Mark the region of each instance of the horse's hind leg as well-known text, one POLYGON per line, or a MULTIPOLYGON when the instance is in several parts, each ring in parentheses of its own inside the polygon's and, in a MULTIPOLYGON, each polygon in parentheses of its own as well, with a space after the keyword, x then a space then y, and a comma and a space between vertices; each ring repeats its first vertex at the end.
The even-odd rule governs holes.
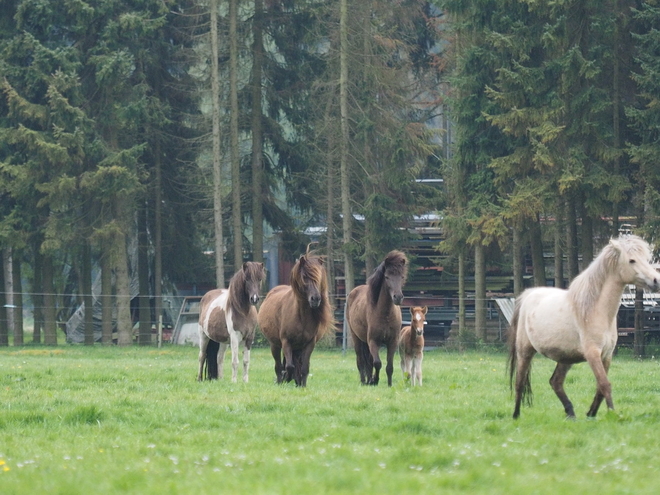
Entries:
POLYGON ((525 397, 531 394, 530 371, 533 358, 535 354, 535 350, 531 347, 523 350, 516 350, 518 355, 517 359, 515 383, 515 404, 513 416, 513 419, 517 419, 520 414, 521 403, 525 397))
POLYGON ((587 414, 588 417, 595 417, 601 404, 603 399, 605 399, 609 410, 614 410, 613 401, 611 395, 611 385, 607 377, 607 375, 611 362, 611 357, 601 359, 598 356, 598 360, 592 360, 587 359, 596 377, 597 383, 597 390, 593 402, 587 414))
POLYGON ((366 343, 359 339, 355 333, 351 331, 352 338, 356 355, 356 362, 358 370, 360 374, 360 380, 363 385, 369 384, 371 381, 371 366, 368 357, 370 357, 369 350, 366 343))
POLYGON ((198 359, 199 361, 199 366, 197 380, 202 382, 203 378, 204 366, 206 362, 207 354, 207 348, 210 340, 206 334, 202 331, 200 326, 199 336, 200 340, 199 346, 200 350, 198 359))
POLYGON ((220 343, 218 352, 217 356, 218 378, 222 381, 224 374, 224 359, 227 348, 227 343, 220 343))
POLYGON ((388 379, 388 386, 392 387, 392 378, 394 366, 393 363, 394 356, 396 352, 397 344, 396 340, 388 345, 387 352, 387 358, 386 371, 388 379))
POLYGON ((550 380, 550 385, 562 403, 564 407, 567 417, 573 419, 575 418, 575 414, 573 406, 566 393, 563 386, 567 374, 571 367, 571 364, 557 363, 556 367, 550 380))
POLYGON ((249 373, 250 358, 251 350, 251 345, 245 342, 244 341, 243 348, 243 382, 248 384, 249 380, 248 372, 249 373))

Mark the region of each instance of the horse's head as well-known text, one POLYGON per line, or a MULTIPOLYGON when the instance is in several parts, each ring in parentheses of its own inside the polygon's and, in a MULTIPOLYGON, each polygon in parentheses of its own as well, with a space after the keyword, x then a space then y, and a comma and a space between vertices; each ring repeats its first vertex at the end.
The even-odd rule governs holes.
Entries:
POLYGON ((651 265, 652 250, 648 243, 636 236, 628 237, 610 241, 610 245, 618 255, 617 258, 618 268, 622 282, 628 284, 632 284, 652 290, 657 290, 660 286, 660 273, 651 265))
POLYGON ((366 282, 370 286, 372 302, 377 302, 382 287, 384 286, 392 301, 396 305, 400 305, 404 298, 402 290, 407 277, 407 259, 404 253, 394 250, 389 253, 366 282))
POLYGON ((257 262, 245 262, 242 269, 245 280, 245 290, 251 304, 255 305, 259 302, 262 284, 265 277, 265 269, 263 263, 257 262))
POLYGON ((428 308, 426 306, 422 307, 410 307, 411 319, 411 327, 416 333, 419 336, 423 335, 425 319, 425 316, 428 308))
POLYGON ((327 292, 327 286, 326 273, 323 264, 323 260, 319 257, 308 254, 302 255, 292 269, 291 278, 291 285, 295 293, 300 296, 305 298, 311 308, 315 309, 320 307, 327 292))

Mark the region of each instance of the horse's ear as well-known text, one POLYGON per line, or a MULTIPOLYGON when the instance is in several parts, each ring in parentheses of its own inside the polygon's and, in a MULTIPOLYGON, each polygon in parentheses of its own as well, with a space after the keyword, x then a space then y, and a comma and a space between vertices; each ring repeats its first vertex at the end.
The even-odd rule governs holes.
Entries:
POLYGON ((428 310, 428 307, 426 306, 425 305, 422 309, 423 314, 426 315, 428 310))
POLYGON ((242 266, 243 271, 247 271, 248 267, 247 262, 244 262, 242 266))
POLYGON ((320 265, 322 265, 323 267, 324 263, 324 259, 322 257, 318 257, 318 258, 320 265))
POLYGON ((302 254, 299 258, 299 260, 298 260, 301 265, 303 265, 305 262, 306 261, 305 254, 302 254))
POLYGON ((414 308, 412 305, 409 309, 412 316, 413 314, 414 316, 414 308))
POLYGON ((616 239, 612 238, 609 243, 610 245, 618 251, 620 252, 622 251, 622 247, 620 241, 616 239))

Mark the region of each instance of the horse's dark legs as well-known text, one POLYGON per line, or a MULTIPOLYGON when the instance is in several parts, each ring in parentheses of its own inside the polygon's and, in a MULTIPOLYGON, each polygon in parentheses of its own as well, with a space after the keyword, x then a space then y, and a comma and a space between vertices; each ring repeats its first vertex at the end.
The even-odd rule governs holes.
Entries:
POLYGON ((395 340, 389 343, 387 350, 387 358, 386 371, 388 379, 388 386, 392 387, 392 377, 394 368, 393 363, 394 356, 396 352, 398 342, 395 340))
POLYGON ((550 380, 550 385, 562 403, 564 407, 567 417, 573 419, 575 418, 575 414, 573 406, 566 393, 565 393, 563 385, 567 374, 571 367, 571 364, 567 364, 557 363, 556 367, 550 380))
POLYGON ((611 358, 600 358, 600 351, 595 350, 591 356, 598 354, 597 355, 597 359, 591 359, 587 355, 587 359, 595 375, 597 383, 597 390, 591 406, 587 414, 588 417, 595 417, 601 404, 603 399, 605 399, 609 410, 614 410, 613 401, 611 395, 611 385, 607 377, 607 375, 611 362, 611 358))
POLYGON ((311 355, 315 347, 315 341, 313 338, 303 349, 300 354, 300 383, 297 384, 300 386, 305 387, 310 368, 310 361, 311 355))
POLYGON ((201 330, 201 325, 200 327, 199 335, 200 339, 200 345, 199 343, 200 350, 198 360, 199 358, 199 367, 197 379, 199 381, 203 381, 203 375, 204 367, 206 360, 207 356, 207 352, 206 352, 210 338, 201 330))
POLYGON ((370 357, 369 350, 366 343, 359 339, 355 333, 351 331, 352 338, 356 354, 356 362, 358 370, 360 374, 361 383, 364 385, 369 384, 371 380, 371 364, 369 361, 368 357, 370 357))
POLYGON ((275 363, 275 371, 277 383, 280 384, 283 378, 283 367, 281 357, 281 347, 271 343, 271 353, 274 359, 275 363))
MULTIPOLYGON (((369 384, 374 385, 378 385, 379 381, 379 375, 382 364, 379 355, 379 347, 377 343, 371 338, 368 343, 370 354, 373 360, 373 366, 375 373, 372 379, 369 384)), ((388 374, 388 378, 391 386, 391 375, 393 367, 388 372, 386 368, 388 374)))
POLYGON ((284 340, 282 342, 282 347, 284 355, 284 381, 289 382, 294 378, 295 370, 295 364, 292 347, 288 341, 284 340))

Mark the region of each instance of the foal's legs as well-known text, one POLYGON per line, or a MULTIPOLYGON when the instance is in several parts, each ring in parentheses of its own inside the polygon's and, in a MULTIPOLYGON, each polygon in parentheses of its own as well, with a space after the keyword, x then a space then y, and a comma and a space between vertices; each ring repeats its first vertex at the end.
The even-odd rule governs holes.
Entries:
POLYGON ((415 381, 418 386, 422 386, 422 368, 423 354, 421 351, 418 355, 413 358, 413 386, 415 385, 415 381))
POLYGON ((248 374, 250 361, 251 345, 244 341, 243 342, 243 382, 248 384, 249 379, 248 374))
POLYGON ((614 410, 613 401, 611 395, 611 385, 607 377, 611 361, 611 356, 600 358, 600 350, 596 349, 586 356, 596 378, 597 384, 597 390, 591 406, 587 414, 588 417, 595 417, 601 404, 605 398, 608 409, 614 410))
POLYGON ((570 364, 557 363, 556 367, 550 380, 550 385, 562 403, 564 407, 567 417, 574 419, 575 415, 574 409, 572 404, 564 390, 564 383, 566 376, 572 365, 570 364))

